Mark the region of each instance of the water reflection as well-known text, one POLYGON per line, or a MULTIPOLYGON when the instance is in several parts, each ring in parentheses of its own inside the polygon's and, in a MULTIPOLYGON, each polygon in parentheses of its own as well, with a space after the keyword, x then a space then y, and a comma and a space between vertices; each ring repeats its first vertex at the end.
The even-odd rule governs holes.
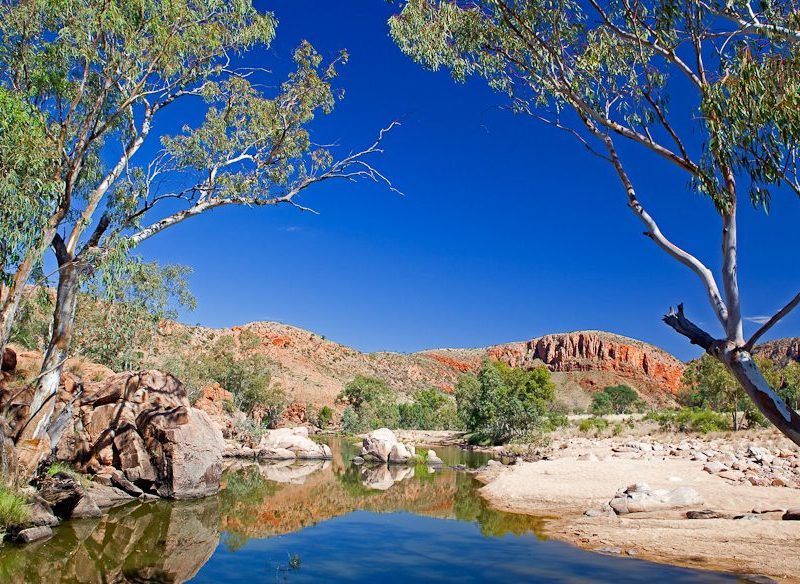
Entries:
MULTIPOLYGON (((176 583, 194 579, 204 582, 239 581, 250 583, 276 575, 269 562, 275 550, 281 580, 289 577, 283 570, 289 553, 296 552, 315 563, 292 574, 292 580, 369 580, 374 576, 389 582, 399 571, 415 569, 421 578, 450 579, 461 569, 460 579, 483 581, 477 576, 501 569, 510 576, 541 577, 561 571, 572 578, 585 569, 599 576, 604 569, 610 578, 633 577, 630 566, 635 563, 648 573, 698 577, 696 572, 598 556, 561 544, 537 545, 542 519, 491 510, 476 493, 478 483, 468 474, 447 468, 433 472, 427 467, 354 466, 350 462, 357 450, 352 444, 333 442, 333 461, 264 464, 236 463, 224 474, 224 489, 219 496, 192 502, 131 504, 113 510, 103 518, 63 523, 51 539, 24 547, 7 544, 0 548, 0 582, 79 582, 83 583, 118 582, 176 583), (361 548, 363 553, 375 552, 371 571, 380 566, 386 573, 369 575, 363 566, 355 571, 351 555, 361 548), (508 538, 510 534, 537 537, 508 538)), ((481 457, 465 458, 457 449, 441 449, 440 456, 449 464, 482 464, 481 457)), ((706 575, 684 581, 708 581, 706 575)))

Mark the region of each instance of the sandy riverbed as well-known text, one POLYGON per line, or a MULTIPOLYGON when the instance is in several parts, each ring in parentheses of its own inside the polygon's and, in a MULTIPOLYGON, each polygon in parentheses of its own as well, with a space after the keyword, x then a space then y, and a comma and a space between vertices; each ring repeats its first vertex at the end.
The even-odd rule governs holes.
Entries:
POLYGON ((590 549, 615 548, 640 558, 666 563, 747 574, 766 575, 784 582, 800 582, 800 521, 782 521, 780 512, 761 513, 757 520, 737 519, 713 519, 691 520, 684 518, 688 509, 706 508, 734 516, 757 510, 800 508, 800 490, 786 487, 764 487, 732 482, 704 471, 702 462, 659 455, 636 458, 628 453, 613 454, 609 443, 586 445, 585 441, 580 446, 569 445, 555 453, 556 459, 521 463, 508 467, 493 467, 480 478, 487 484, 480 492, 492 505, 504 510, 553 517, 547 528, 548 535, 590 549), (705 503, 679 510, 596 517, 583 516, 586 509, 603 507, 621 486, 646 482, 653 488, 694 487, 705 503), (601 460, 578 460, 578 455, 594 453, 601 460))

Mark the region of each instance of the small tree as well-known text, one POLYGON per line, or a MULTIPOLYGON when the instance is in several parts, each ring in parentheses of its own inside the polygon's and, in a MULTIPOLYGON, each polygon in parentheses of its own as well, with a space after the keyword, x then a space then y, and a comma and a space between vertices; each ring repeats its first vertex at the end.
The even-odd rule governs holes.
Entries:
MULTIPOLYGON (((5 343, 25 285, 48 246, 52 246, 58 267, 52 334, 30 408, 30 419, 38 418, 36 427, 22 431, 22 439, 40 438, 47 430, 62 369, 72 344, 78 292, 84 280, 101 267, 127 262, 129 251, 143 241, 194 216, 225 206, 267 207, 285 205, 308 211, 297 199, 310 186, 329 179, 386 181, 364 158, 379 151, 377 141, 364 150, 340 157, 311 140, 308 126, 318 114, 331 112, 337 96, 331 85, 347 53, 326 64, 309 43, 303 41, 294 53, 295 68, 283 83, 276 83, 262 67, 240 69, 231 64, 254 47, 269 47, 277 24, 272 14, 258 11, 250 1, 200 0, 188 3, 147 0, 134 4, 118 0, 36 1, 13 0, 0 4, 0 88, 25 107, 20 111, 43 138, 33 151, 37 180, 43 174, 55 183, 53 202, 34 191, 24 193, 23 215, 36 214, 30 234, 0 215, 0 241, 12 241, 11 262, 3 258, 3 272, 12 262, 17 270, 0 308, 0 346, 5 343), (173 123, 191 110, 176 105, 193 99, 204 111, 202 122, 171 135, 163 112, 174 112, 173 123)), ((52 190, 44 182, 41 194, 52 190)))
POLYGON ((592 406, 592 411, 593 415, 624 414, 630 413, 640 410, 642 402, 634 389, 626 385, 608 386, 601 392, 594 395, 592 406))
POLYGON ((746 394, 739 384, 723 364, 709 355, 703 355, 700 359, 692 362, 686 367, 682 379, 683 388, 682 400, 685 405, 697 408, 709 408, 721 412, 727 412, 731 417, 733 430, 740 430, 743 419, 737 414, 749 409, 749 402, 746 394))
POLYGON ((460 378, 455 391, 458 415, 467 430, 476 434, 476 440, 500 444, 515 438, 524 438, 543 426, 544 418, 555 396, 555 386, 550 380, 549 370, 544 366, 529 371, 509 367, 503 363, 486 360, 483 364, 477 376, 464 375, 460 378))
POLYGON ((692 270, 704 288, 722 333, 714 336, 687 318, 681 304, 663 318, 668 325, 724 364, 767 418, 794 442, 800 445, 800 416, 786 404, 764 378, 751 355, 756 342, 800 303, 800 292, 746 340, 744 333, 738 263, 738 208, 744 201, 768 209, 772 194, 782 190, 800 194, 798 166, 800 143, 800 29, 794 0, 754 3, 743 0, 675 3, 646 0, 569 0, 554 2, 535 0, 404 0, 401 12, 390 19, 391 34, 404 53, 433 70, 446 66, 460 82, 473 75, 483 77, 491 87, 507 96, 514 110, 570 133, 587 149, 609 163, 623 187, 629 207, 644 228, 644 234, 673 259, 692 270), (691 190, 708 197, 720 220, 712 229, 720 235, 721 288, 714 273, 698 256, 673 243, 646 208, 623 160, 628 147, 653 155, 683 174, 691 190), (690 107, 669 110, 678 97, 690 107))

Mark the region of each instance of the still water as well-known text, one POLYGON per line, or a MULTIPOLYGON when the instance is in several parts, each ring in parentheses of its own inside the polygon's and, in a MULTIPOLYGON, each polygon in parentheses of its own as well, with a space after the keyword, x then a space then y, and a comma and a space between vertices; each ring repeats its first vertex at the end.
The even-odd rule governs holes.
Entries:
MULTIPOLYGON (((424 467, 358 467, 350 464, 357 448, 350 443, 333 440, 334 461, 299 464, 237 464, 226 473, 221 495, 194 502, 169 502, 133 503, 115 509, 101 519, 67 522, 58 527, 53 538, 24 547, 6 544, 0 548, 0 583, 132 582, 140 583, 305 582, 570 582, 656 582, 699 583, 736 582, 736 577, 595 554, 541 536, 543 519, 490 510, 475 491, 479 486, 470 474, 450 469, 433 472, 424 467)), ((436 448, 447 465, 479 466, 485 458, 453 448, 436 448)))

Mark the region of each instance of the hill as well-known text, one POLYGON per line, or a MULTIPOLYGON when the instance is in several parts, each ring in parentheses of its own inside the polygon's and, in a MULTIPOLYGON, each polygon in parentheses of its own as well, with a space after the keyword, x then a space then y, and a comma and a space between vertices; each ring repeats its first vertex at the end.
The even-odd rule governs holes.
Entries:
POLYGON ((545 365, 552 371, 562 401, 571 406, 584 407, 589 403, 591 394, 607 386, 622 383, 632 386, 650 403, 671 403, 678 389, 684 364, 663 350, 640 341, 601 331, 584 331, 548 335, 525 342, 511 343, 476 349, 437 349, 408 354, 389 352, 364 353, 303 329, 275 322, 256 322, 227 329, 216 329, 165 322, 160 328, 153 352, 147 360, 156 360, 158 356, 179 351, 191 352, 208 349, 227 336, 241 351, 252 351, 263 355, 270 363, 273 381, 280 384, 295 401, 331 405, 344 385, 358 374, 382 378, 400 393, 410 395, 417 390, 433 385, 451 393, 460 374, 477 371, 483 358, 497 359, 515 367, 530 368, 545 365))

